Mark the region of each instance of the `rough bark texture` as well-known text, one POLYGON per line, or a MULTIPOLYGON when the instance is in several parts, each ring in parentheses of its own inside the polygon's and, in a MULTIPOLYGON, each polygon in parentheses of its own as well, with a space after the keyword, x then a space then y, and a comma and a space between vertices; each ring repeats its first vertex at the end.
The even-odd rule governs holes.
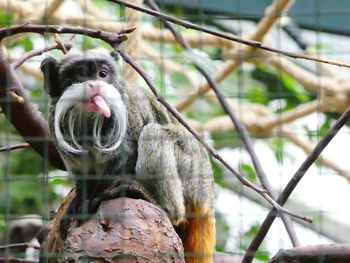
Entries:
MULTIPOLYGON (((105 201, 101 204, 96 214, 84 224, 78 227, 74 224, 70 227, 68 235, 63 244, 58 240, 61 247, 51 246, 54 250, 49 250, 49 254, 51 255, 50 262, 86 262, 88 261, 103 262, 165 262, 184 263, 184 253, 182 243, 165 212, 164 212, 154 205, 141 199, 122 198, 105 201), (54 256, 57 252, 57 258, 54 256)), ((50 233, 49 236, 57 236, 50 233)))
POLYGON ((298 263, 341 263, 350 262, 350 244, 325 244, 327 245, 322 245, 299 247, 295 248, 286 250, 280 250, 268 263, 285 263, 289 262, 298 263))

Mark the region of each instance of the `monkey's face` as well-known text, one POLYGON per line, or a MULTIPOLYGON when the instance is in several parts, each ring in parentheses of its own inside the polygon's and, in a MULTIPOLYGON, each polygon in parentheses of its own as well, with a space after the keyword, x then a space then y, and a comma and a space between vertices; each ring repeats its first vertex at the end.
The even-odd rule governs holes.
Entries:
MULTIPOLYGON (((53 113, 52 123, 58 146, 62 152, 77 154, 82 154, 90 152, 107 153, 115 152, 118 148, 123 140, 126 133, 127 125, 127 113, 121 90, 117 81, 114 65, 112 58, 108 58, 105 54, 93 53, 90 52, 83 55, 68 55, 58 63, 55 64, 57 76, 55 78, 58 83, 45 83, 51 85, 45 89, 48 89, 50 96, 54 98, 55 103, 53 113)), ((52 78, 52 70, 49 76, 42 65, 45 78, 52 78)))

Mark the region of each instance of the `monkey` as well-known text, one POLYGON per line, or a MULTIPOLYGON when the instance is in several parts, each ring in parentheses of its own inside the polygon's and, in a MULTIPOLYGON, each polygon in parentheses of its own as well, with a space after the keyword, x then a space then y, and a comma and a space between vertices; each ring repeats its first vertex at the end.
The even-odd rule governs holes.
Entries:
POLYGON ((117 72, 116 54, 93 49, 82 52, 71 51, 59 60, 49 56, 42 61, 41 67, 44 77, 44 88, 49 95, 48 120, 50 131, 54 138, 56 145, 68 171, 75 180, 76 197, 71 207, 72 213, 76 216, 87 212, 91 214, 95 212, 100 202, 105 198, 111 198, 110 190, 116 180, 126 180, 138 182, 147 194, 151 193, 153 202, 166 212, 182 240, 186 255, 186 262, 212 262, 215 245, 214 190, 213 172, 207 151, 166 109, 150 92, 141 87, 129 85, 117 72))

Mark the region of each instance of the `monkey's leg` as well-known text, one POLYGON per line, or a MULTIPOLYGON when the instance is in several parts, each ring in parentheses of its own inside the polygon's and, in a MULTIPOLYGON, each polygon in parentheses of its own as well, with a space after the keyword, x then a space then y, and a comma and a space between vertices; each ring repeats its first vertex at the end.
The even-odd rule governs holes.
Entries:
POLYGON ((140 135, 138 147, 138 157, 135 171, 136 169, 137 180, 141 182, 155 197, 161 207, 168 215, 173 224, 176 225, 184 220, 185 210, 183 188, 181 180, 178 174, 177 161, 174 150, 175 141, 172 135, 172 130, 159 124, 151 123, 144 127, 140 135))
POLYGON ((216 238, 215 223, 215 219, 214 214, 210 208, 203 206, 195 206, 191 205, 190 207, 186 207, 186 218, 185 222, 181 223, 178 228, 180 236, 183 242, 185 254, 185 259, 186 263, 213 263, 213 255, 215 247, 216 238))

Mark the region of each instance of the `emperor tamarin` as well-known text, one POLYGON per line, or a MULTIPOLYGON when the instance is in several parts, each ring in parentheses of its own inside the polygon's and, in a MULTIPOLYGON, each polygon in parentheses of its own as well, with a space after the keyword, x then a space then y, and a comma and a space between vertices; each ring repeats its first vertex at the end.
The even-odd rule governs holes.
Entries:
POLYGON ((180 125, 156 99, 153 95, 141 88, 128 85, 117 73, 115 59, 109 53, 93 50, 84 52, 68 53, 58 61, 50 56, 44 59, 41 66, 44 76, 45 88, 50 97, 49 108, 49 125, 67 169, 75 179, 77 197, 76 204, 99 197, 116 179, 125 176, 129 179, 138 181, 151 193, 159 206, 165 210, 172 222, 178 229, 184 244, 185 252, 195 253, 186 262, 210 262, 215 244, 215 221, 213 217, 213 178, 211 165, 206 151, 190 133, 180 125))

